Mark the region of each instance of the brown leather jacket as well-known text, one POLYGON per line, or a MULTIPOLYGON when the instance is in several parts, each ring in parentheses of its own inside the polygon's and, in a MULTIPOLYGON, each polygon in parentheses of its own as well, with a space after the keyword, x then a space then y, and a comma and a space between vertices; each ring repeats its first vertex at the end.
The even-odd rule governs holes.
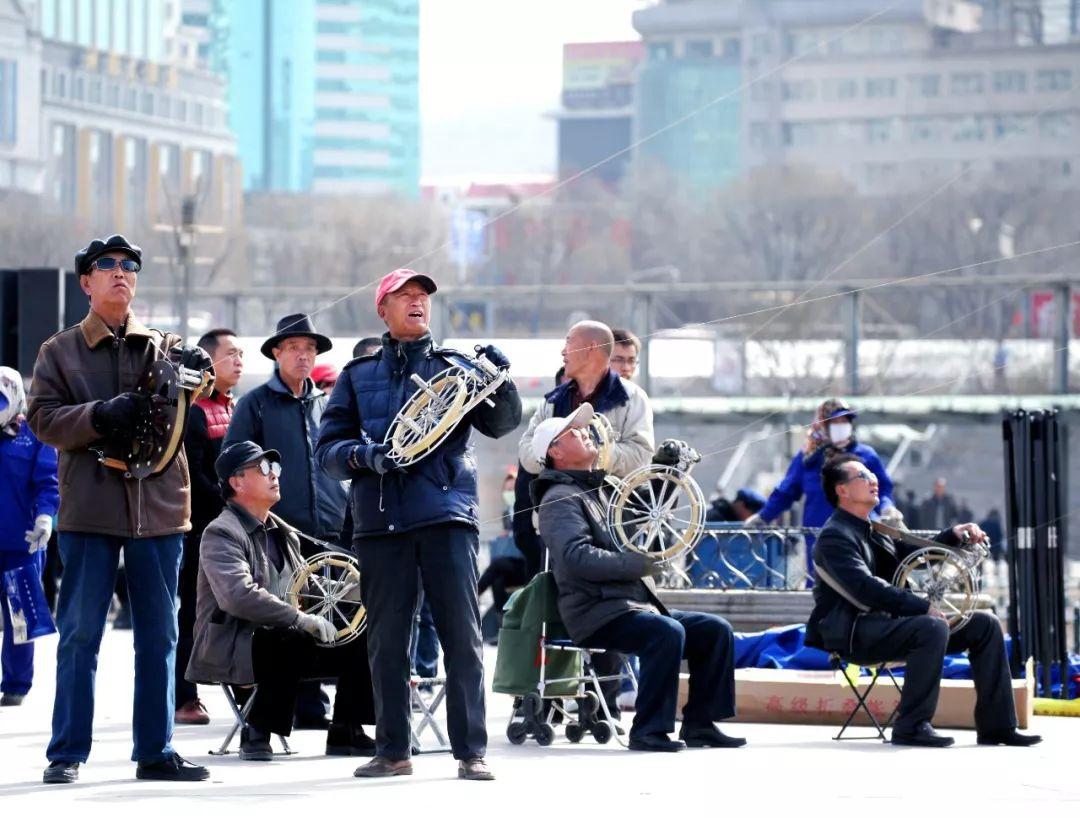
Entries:
POLYGON ((93 448, 102 448, 104 441, 92 425, 91 416, 95 404, 134 389, 147 366, 181 341, 179 336, 143 327, 129 311, 123 337, 116 337, 103 319, 91 310, 83 321, 50 337, 38 351, 28 403, 28 423, 40 440, 58 449, 60 494, 58 531, 141 538, 185 532, 190 528, 190 485, 186 456, 183 449, 164 472, 141 481, 123 477, 123 472, 101 465, 93 448))

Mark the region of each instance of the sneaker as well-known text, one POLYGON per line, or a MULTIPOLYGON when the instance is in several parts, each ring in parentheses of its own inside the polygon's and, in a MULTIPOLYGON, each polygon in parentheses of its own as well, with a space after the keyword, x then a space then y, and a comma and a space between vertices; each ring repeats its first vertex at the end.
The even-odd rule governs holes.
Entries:
POLYGON ((43 783, 50 784, 67 784, 76 782, 78 778, 80 762, 52 761, 43 773, 43 783))
POLYGON ((3 693, 0 697, 0 706, 20 706, 25 698, 25 694, 3 693))
POLYGON ((240 760, 251 761, 271 761, 274 755, 271 747, 269 734, 249 725, 241 728, 241 740, 239 754, 240 760))
POLYGON ((208 769, 191 763, 174 753, 174 754, 163 760, 155 762, 138 762, 135 778, 142 780, 189 782, 200 781, 208 779, 210 774, 208 769))
POLYGON ((184 704, 176 709, 174 716, 174 721, 177 724, 188 725, 204 725, 209 724, 210 718, 206 708, 200 700, 197 698, 184 704))
POLYGON ((459 761, 458 770, 458 779, 473 780, 487 781, 494 780, 495 776, 486 765, 486 760, 482 757, 476 757, 459 761))

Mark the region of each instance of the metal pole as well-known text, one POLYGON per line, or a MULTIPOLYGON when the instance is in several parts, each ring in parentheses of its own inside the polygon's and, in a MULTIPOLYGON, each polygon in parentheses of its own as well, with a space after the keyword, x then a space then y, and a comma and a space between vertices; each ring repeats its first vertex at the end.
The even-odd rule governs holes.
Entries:
POLYGON ((653 329, 653 313, 652 294, 645 293, 643 302, 644 312, 643 340, 639 363, 642 387, 648 395, 652 393, 651 385, 651 359, 648 351, 653 329))
POLYGON ((178 313, 179 321, 178 332, 186 344, 189 333, 189 315, 191 294, 192 266, 194 253, 196 200, 194 196, 187 196, 182 200, 181 209, 181 222, 178 240, 182 282, 180 301, 178 313))
POLYGON ((858 350, 860 338, 861 322, 860 293, 856 291, 851 291, 848 298, 848 326, 845 350, 845 362, 847 389, 850 395, 858 395, 860 391, 858 368, 859 361, 858 350))
POLYGON ((1070 325, 1071 289, 1068 283, 1063 283, 1056 289, 1056 308, 1057 328, 1054 345, 1054 391, 1059 394, 1066 394, 1069 390, 1069 348, 1071 329, 1070 325))

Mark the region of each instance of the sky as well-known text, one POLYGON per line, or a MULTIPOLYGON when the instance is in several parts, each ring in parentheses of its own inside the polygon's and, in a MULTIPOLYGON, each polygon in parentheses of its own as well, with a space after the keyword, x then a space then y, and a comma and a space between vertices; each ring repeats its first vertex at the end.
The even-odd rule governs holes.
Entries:
POLYGON ((647 0, 420 0, 420 99, 422 130, 422 175, 425 179, 523 173, 554 173, 556 165, 556 135, 554 121, 544 115, 557 109, 561 84, 563 43, 639 39, 631 24, 632 11, 650 4, 647 0))

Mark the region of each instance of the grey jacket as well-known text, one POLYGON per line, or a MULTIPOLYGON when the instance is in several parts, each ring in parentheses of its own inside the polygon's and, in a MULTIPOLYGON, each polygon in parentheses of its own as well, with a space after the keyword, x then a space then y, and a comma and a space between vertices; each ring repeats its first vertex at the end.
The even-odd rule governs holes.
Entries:
POLYGON ((549 552, 559 594, 558 603, 559 613, 573 641, 579 644, 606 624, 626 613, 636 610, 650 611, 667 615, 667 611, 657 597, 655 583, 646 573, 651 561, 641 553, 619 550, 607 531, 603 501, 598 490, 603 483, 604 471, 571 472, 548 469, 541 472, 531 487, 533 502, 539 506, 539 534, 549 552))
POLYGON ((193 649, 185 674, 189 681, 205 684, 251 684, 254 680, 251 651, 252 636, 257 626, 292 627, 298 622, 298 611, 269 591, 270 569, 265 537, 277 535, 285 557, 283 573, 290 574, 301 562, 296 531, 273 513, 265 526, 240 507, 229 503, 207 527, 201 539, 193 649))

